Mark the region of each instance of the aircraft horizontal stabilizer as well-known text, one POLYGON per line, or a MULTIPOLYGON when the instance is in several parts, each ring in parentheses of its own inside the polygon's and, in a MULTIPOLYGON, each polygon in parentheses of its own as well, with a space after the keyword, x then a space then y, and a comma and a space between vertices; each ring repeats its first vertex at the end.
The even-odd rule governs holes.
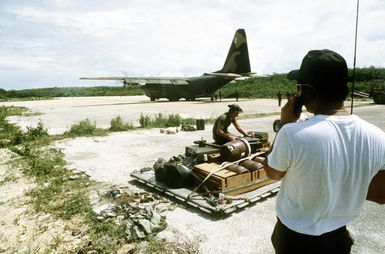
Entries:
POLYGON ((210 73, 204 73, 204 75, 213 76, 222 77, 235 78, 242 77, 242 75, 234 73, 223 73, 214 72, 210 73))
POLYGON ((82 77, 79 79, 84 80, 124 80, 124 77, 82 77))

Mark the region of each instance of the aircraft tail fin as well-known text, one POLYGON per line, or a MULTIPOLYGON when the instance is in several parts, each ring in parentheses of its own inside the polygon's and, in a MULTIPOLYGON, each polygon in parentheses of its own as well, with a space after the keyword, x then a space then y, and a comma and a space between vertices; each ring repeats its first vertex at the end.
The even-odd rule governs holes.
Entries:
POLYGON ((225 62, 222 70, 218 71, 220 73, 228 73, 247 74, 251 73, 248 49, 247 42, 246 34, 244 29, 238 29, 235 33, 234 37, 232 42, 225 62))

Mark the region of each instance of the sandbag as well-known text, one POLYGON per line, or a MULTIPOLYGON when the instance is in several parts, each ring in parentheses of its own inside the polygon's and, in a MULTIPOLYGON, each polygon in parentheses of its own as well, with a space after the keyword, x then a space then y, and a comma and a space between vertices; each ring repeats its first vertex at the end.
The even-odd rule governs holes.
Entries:
POLYGON ((166 160, 162 158, 158 158, 156 162, 154 163, 153 167, 155 172, 155 176, 157 181, 164 182, 166 180, 167 176, 167 175, 164 169, 164 165, 168 162, 166 160))
POLYGON ((162 182, 173 188, 178 188, 187 187, 191 186, 193 182, 193 178, 191 173, 191 169, 185 165, 180 161, 171 160, 167 162, 163 163, 159 158, 154 165, 155 175, 157 181, 162 182))

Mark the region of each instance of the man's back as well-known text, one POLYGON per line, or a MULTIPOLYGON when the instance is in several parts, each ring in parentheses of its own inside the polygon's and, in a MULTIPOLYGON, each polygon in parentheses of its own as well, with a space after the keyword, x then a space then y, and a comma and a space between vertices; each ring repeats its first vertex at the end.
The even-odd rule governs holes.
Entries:
POLYGON ((221 125, 223 126, 223 131, 226 133, 228 133, 228 127, 229 127, 231 123, 231 119, 229 118, 228 113, 224 113, 217 118, 213 126, 212 132, 214 141, 218 144, 223 144, 227 142, 229 140, 227 140, 219 135, 218 136, 217 129, 218 131, 218 126, 221 125))
POLYGON ((278 134, 274 149, 269 158, 269 166, 281 171, 286 171, 277 200, 277 215, 285 225, 298 232, 313 235, 318 235, 338 228, 345 225, 357 216, 366 196, 368 186, 373 176, 381 169, 385 168, 385 134, 378 128, 360 119, 356 116, 335 116, 318 115, 302 123, 288 124, 278 134))
MULTIPOLYGON (((272 242, 276 253, 350 253, 353 242, 345 225, 357 217, 367 195, 369 184, 378 170, 385 170, 385 133, 376 127, 348 113, 344 106, 344 101, 349 93, 348 82, 348 68, 345 59, 338 53, 328 49, 315 49, 308 52, 301 61, 300 68, 288 72, 287 79, 296 81, 297 94, 287 102, 281 110, 281 123, 286 124, 277 135, 274 146, 267 159, 260 158, 256 160, 263 164, 268 177, 276 180, 283 179, 277 199, 277 209, 278 219, 272 234, 272 242), (295 123, 299 117, 299 112, 304 104, 308 113, 314 114, 313 118, 301 123, 295 123)), ((378 195, 377 190, 370 193, 378 195)))

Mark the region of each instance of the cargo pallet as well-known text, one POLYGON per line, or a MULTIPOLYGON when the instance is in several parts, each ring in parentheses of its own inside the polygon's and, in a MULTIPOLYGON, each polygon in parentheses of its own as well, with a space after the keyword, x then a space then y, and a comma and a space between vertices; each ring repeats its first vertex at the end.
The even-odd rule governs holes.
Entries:
POLYGON ((154 170, 151 170, 143 172, 139 170, 131 173, 131 177, 140 183, 167 196, 209 214, 222 215, 227 215, 240 210, 252 204, 263 201, 268 197, 274 195, 279 191, 280 181, 271 183, 262 187, 237 195, 226 197, 227 200, 231 200, 231 203, 218 204, 205 195, 197 193, 192 194, 193 190, 186 188, 172 188, 161 182, 156 181, 154 170))

